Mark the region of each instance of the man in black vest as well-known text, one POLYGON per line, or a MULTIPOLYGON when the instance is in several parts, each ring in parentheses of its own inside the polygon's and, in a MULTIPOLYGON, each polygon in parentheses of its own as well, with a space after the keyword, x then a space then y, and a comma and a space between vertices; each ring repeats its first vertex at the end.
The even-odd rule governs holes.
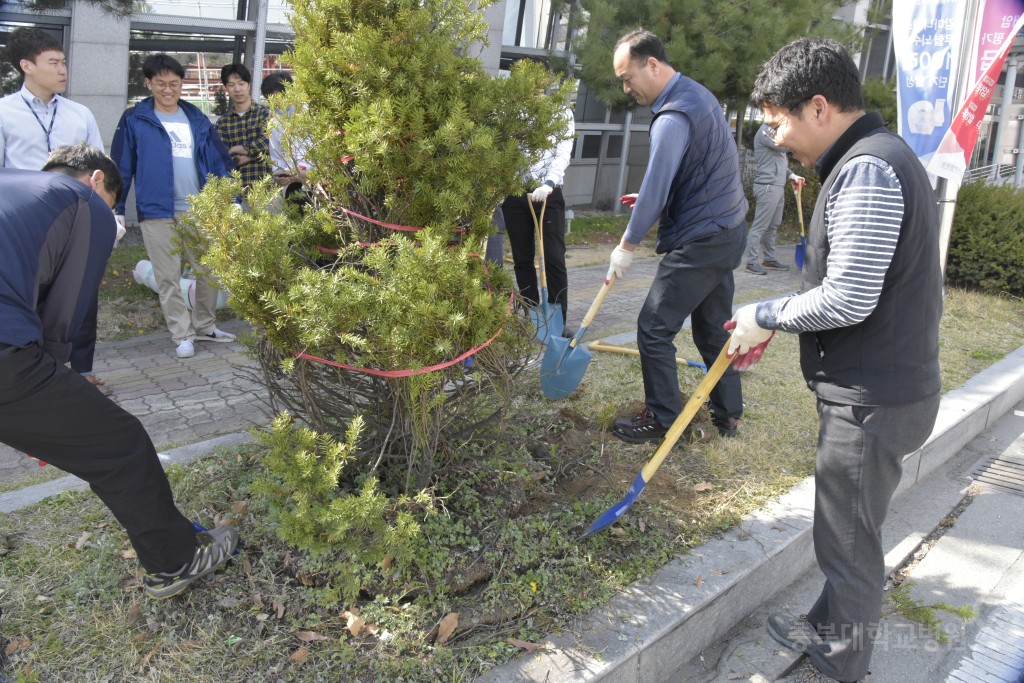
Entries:
POLYGON ((826 579, 825 588, 804 618, 778 613, 769 616, 768 630, 781 644, 809 655, 801 680, 858 681, 867 675, 882 602, 885 571, 880 529, 901 476, 903 457, 921 447, 932 431, 939 406, 938 326, 943 306, 936 200, 923 167, 903 139, 887 130, 878 114, 865 112, 858 69, 839 42, 820 39, 800 39, 783 48, 765 64, 755 82, 751 103, 763 109, 776 141, 807 167, 814 165, 823 183, 810 224, 801 292, 738 309, 731 349, 740 368, 757 361, 775 330, 799 333, 801 370, 817 398, 820 425, 815 474, 816 489, 813 533, 817 562, 826 579))
MULTIPOLYGON (((664 255, 638 318, 637 338, 645 390, 645 408, 635 416, 614 421, 613 434, 626 442, 660 441, 682 409, 674 340, 687 318, 691 316, 693 341, 709 368, 729 338, 722 327, 731 315, 734 290, 733 269, 739 265, 745 244, 744 223, 748 205, 740 181, 737 150, 719 101, 702 85, 676 72, 667 60, 662 40, 642 28, 621 37, 616 45, 612 64, 625 92, 642 105, 650 105, 654 116, 650 131, 650 156, 639 194, 623 196, 623 202, 635 208, 619 245, 612 251, 607 278, 624 276, 631 263, 634 249, 660 216, 656 252, 664 255)), ((730 369, 710 395, 712 418, 721 435, 734 437, 743 408, 739 373, 730 369)))

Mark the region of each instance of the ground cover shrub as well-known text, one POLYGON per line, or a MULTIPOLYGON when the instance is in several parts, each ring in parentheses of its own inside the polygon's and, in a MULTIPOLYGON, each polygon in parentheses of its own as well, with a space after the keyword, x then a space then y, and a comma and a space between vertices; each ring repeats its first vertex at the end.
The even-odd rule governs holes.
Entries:
POLYGON ((949 281, 963 287, 976 288, 989 293, 1005 293, 1017 296, 1024 296, 1024 227, 1024 193, 1009 185, 993 186, 983 182, 965 184, 959 191, 947 258, 946 273, 949 281))

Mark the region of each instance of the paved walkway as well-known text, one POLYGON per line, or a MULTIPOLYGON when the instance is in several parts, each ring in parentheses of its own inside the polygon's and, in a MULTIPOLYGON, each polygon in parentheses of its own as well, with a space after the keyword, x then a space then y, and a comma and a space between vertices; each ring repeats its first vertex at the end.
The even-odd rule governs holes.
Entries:
MULTIPOLYGON (((192 444, 218 436, 243 431, 253 424, 265 424, 269 418, 264 392, 249 373, 253 367, 241 344, 197 343, 195 358, 178 360, 168 332, 159 332, 124 341, 99 343, 93 370, 108 385, 113 400, 140 419, 159 450, 192 444)), ((635 262, 626 279, 616 282, 587 336, 590 341, 613 334, 635 330, 635 321, 657 266, 658 258, 643 258, 635 262)), ((578 326, 601 286, 608 266, 604 264, 569 269, 570 299, 568 323, 574 328, 578 326)), ((740 269, 735 272, 738 302, 798 289, 798 276, 794 271, 757 276, 740 269)), ((0 444, 0 481, 15 479, 38 469, 34 461, 0 444)), ((239 333, 248 329, 244 322, 236 320, 222 324, 224 330, 239 333)), ((781 254, 791 255, 793 249, 779 248, 781 254)))

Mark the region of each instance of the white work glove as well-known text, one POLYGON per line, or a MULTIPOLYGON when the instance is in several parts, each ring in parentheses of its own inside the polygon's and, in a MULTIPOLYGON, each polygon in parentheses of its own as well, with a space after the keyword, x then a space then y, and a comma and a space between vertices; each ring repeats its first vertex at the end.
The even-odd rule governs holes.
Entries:
POLYGON ((610 267, 605 280, 611 280, 613 274, 619 279, 623 279, 626 273, 631 265, 633 257, 633 252, 625 249, 621 245, 617 245, 610 256, 610 267))
POLYGON ((798 189, 802 189, 806 184, 806 180, 805 178, 794 173, 790 172, 788 179, 793 183, 794 187, 798 189))
POLYGON ((121 239, 126 233, 125 220, 123 215, 115 215, 116 231, 114 246, 116 248, 121 239))
POLYGON ((759 361, 775 332, 770 330, 766 330, 757 324, 756 319, 757 304, 750 304, 737 310, 732 320, 725 322, 725 329, 732 330, 732 335, 727 352, 730 357, 736 355, 732 366, 738 370, 742 370, 759 361))
POLYGON ((532 203, 542 203, 548 198, 553 191, 554 188, 546 184, 542 184, 535 189, 531 194, 532 203))

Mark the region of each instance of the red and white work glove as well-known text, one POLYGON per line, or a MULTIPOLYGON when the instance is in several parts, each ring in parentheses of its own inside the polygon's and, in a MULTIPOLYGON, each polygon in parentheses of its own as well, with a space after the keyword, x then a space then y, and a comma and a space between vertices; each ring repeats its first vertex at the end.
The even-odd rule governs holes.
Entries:
POLYGON ((634 206, 636 202, 638 197, 638 193, 634 193, 630 194, 621 195, 620 200, 621 204, 630 208, 634 206))
POLYGON ((732 365, 735 370, 745 370, 760 360, 775 333, 774 331, 762 329, 756 322, 756 304, 751 304, 738 309, 732 319, 725 323, 724 328, 733 332, 727 352, 730 357, 734 357, 732 365))
POLYGON ((553 187, 546 184, 542 184, 532 191, 531 196, 532 203, 543 203, 553 191, 553 187))
POLYGON ((606 281, 610 281, 613 275, 622 280, 631 265, 633 257, 633 252, 623 248, 620 244, 615 247, 610 257, 610 267, 606 276, 606 281))
POLYGON ((793 183, 795 189, 802 189, 806 184, 806 180, 805 178, 794 173, 790 172, 788 179, 793 183))

